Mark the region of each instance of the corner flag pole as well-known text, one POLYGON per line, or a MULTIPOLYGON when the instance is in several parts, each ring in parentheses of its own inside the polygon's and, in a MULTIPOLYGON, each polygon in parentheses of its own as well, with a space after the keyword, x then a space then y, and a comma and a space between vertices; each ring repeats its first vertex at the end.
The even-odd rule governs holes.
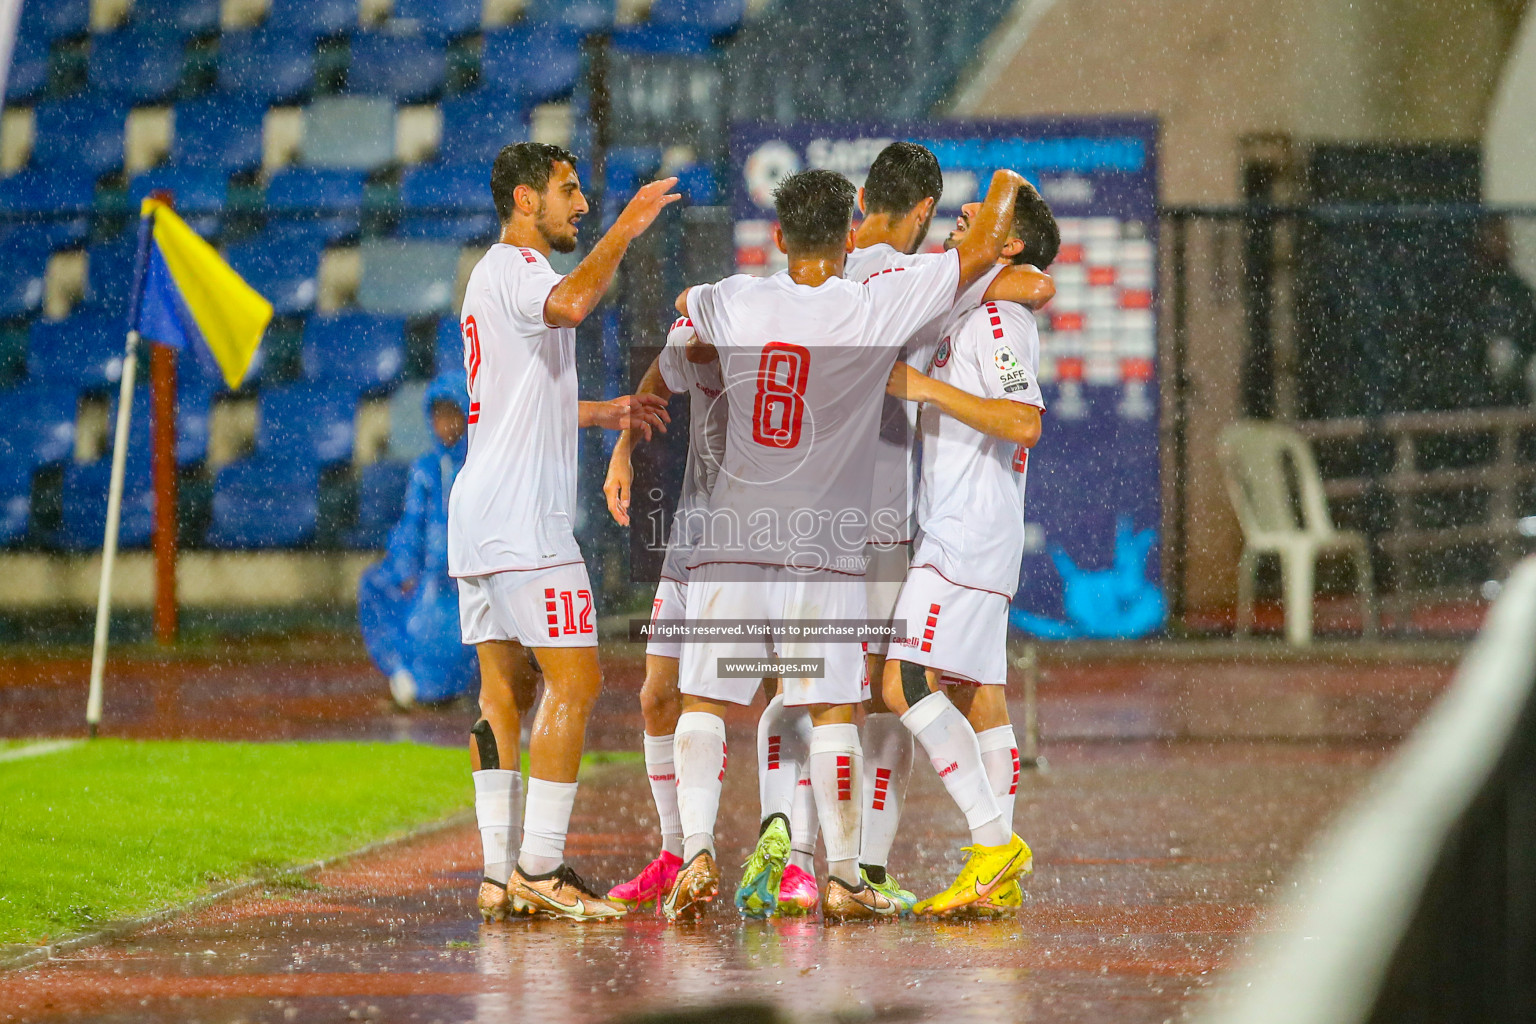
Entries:
POLYGON ((118 545, 120 519, 138 351, 141 338, 137 326, 143 293, 153 219, 149 216, 141 219, 130 312, 115 431, 93 649, 88 702, 86 715, 90 736, 97 736, 102 713, 103 683, 110 617, 111 585, 118 545))

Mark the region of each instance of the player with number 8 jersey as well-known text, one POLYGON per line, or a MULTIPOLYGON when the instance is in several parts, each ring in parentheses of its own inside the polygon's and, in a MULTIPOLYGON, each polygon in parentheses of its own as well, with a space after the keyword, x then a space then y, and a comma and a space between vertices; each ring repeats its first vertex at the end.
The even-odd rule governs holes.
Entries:
MULTIPOLYGON (((865 618, 863 550, 868 537, 874 451, 885 384, 902 342, 921 325, 952 307, 960 290, 985 273, 1000 254, 1021 177, 1005 170, 995 175, 985 208, 988 226, 951 254, 859 284, 841 276, 853 238, 854 187, 835 171, 813 170, 787 177, 774 194, 780 221, 773 234, 789 258, 789 269, 766 279, 739 276, 688 290, 679 301, 703 342, 716 347, 727 399, 726 459, 710 499, 710 526, 694 548, 686 606, 689 620, 776 621, 803 625, 865 618)), ((894 917, 899 906, 859 879, 861 745, 852 712, 863 696, 862 639, 785 635, 707 641, 683 644, 679 685, 685 701, 673 743, 685 861, 663 910, 673 919, 695 916, 719 889, 713 835, 724 765, 723 713, 727 704, 749 705, 761 684, 750 663, 775 657, 808 666, 782 672, 784 704, 810 709, 810 778, 830 865, 822 906, 824 919, 894 917), (731 658, 747 662, 742 678, 728 668, 731 658)), ((779 820, 788 821, 787 807, 762 807, 764 829, 739 891, 768 893, 790 847, 779 820)))

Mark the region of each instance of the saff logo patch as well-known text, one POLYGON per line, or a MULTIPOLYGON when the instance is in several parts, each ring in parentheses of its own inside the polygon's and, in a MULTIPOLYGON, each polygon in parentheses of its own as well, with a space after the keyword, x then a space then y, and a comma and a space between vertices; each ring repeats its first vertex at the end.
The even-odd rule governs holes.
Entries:
POLYGON ((951 352, 950 339, 946 336, 936 350, 931 365, 935 368, 940 368, 946 365, 950 358, 951 352))
POLYGON ((1018 368, 1018 361, 1009 345, 1003 344, 996 348, 994 355, 995 364, 1000 371, 1007 372, 1018 368))

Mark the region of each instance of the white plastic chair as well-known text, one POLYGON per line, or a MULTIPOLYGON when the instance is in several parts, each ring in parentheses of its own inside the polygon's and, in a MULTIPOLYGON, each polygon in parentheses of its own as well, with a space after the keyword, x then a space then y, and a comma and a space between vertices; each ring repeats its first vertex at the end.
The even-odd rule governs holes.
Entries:
POLYGON ((1237 633, 1245 636, 1252 628, 1254 592, 1259 555, 1272 554, 1280 557, 1287 641, 1294 646, 1307 646, 1312 640, 1316 562, 1320 556, 1337 552, 1350 555, 1354 560, 1366 636, 1376 636, 1377 618, 1373 578, 1366 538, 1358 532, 1336 530, 1329 513, 1321 479, 1309 444, 1296 430, 1275 423, 1248 421, 1225 427, 1220 438, 1220 456, 1230 496, 1244 534, 1244 549, 1239 563, 1237 633))

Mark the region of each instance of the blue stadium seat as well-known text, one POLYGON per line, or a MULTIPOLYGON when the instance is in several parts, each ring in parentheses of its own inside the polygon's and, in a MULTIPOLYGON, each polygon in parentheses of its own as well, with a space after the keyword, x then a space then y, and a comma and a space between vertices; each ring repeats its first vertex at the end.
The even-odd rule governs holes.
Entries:
POLYGON ((0 458, 17 458, 36 466, 59 463, 73 456, 78 396, 74 387, 49 387, 27 384, 0 391, 0 458))
POLYGON ((254 288, 273 303, 276 315, 289 315, 307 312, 314 307, 317 295, 317 280, 321 249, 320 243, 303 244, 302 240, 280 236, 265 236, 230 246, 227 255, 231 266, 254 288))
POLYGON ((711 168, 703 164, 690 164, 675 169, 672 173, 680 179, 675 189, 683 195, 691 205, 714 205, 719 197, 719 191, 715 176, 711 168))
POLYGON ((221 39, 217 84, 222 91, 267 105, 294 102, 310 91, 314 75, 314 45, 312 39, 275 31, 254 30, 225 33, 221 39))
POLYGON ((357 235, 360 226, 365 177, 363 172, 294 167, 283 170, 273 176, 267 187, 266 206, 271 215, 269 234, 310 243, 329 243, 357 235))
POLYGON ((458 243, 423 240, 369 240, 361 245, 362 274, 357 294, 357 306, 366 312, 407 317, 441 313, 451 308, 462 247, 458 243))
POLYGON ((482 0, 396 0, 394 11, 394 21, 412 22, 423 30, 438 35, 452 37, 474 32, 480 29, 483 5, 482 0))
POLYGON ((340 385, 299 384, 264 389, 259 396, 256 453, 267 458, 292 460, 317 465, 332 464, 349 460, 352 456, 357 392, 355 388, 340 385))
POLYGON ((104 388, 121 381, 125 354, 126 319, 85 314, 54 321, 38 320, 30 327, 27 360, 29 382, 78 390, 104 388))
POLYGON ((443 125, 439 161, 445 164, 469 164, 488 167, 504 146, 528 140, 527 111, 520 97, 514 92, 483 87, 477 92, 443 101, 441 105, 443 125))
POLYGON ((220 0, 133 0, 132 19, 135 24, 159 31, 176 34, 183 37, 216 33, 220 26, 220 0))
POLYGON ((171 151, 171 162, 178 166, 206 167, 228 174, 256 169, 261 164, 263 122, 267 107, 264 102, 244 97, 216 96, 180 103, 175 110, 174 139, 171 151))
POLYGON ((529 0, 524 12, 525 20, 532 23, 545 22, 560 24, 587 33, 601 31, 613 26, 615 14, 615 0, 529 0))
POLYGON ((35 137, 30 162, 33 167, 56 169, 74 174, 88 173, 94 178, 122 166, 124 154, 124 133, 128 107, 123 103, 95 96, 40 103, 35 110, 35 137))
POLYGON ((73 310, 77 314, 88 314, 115 317, 125 324, 134 277, 134 265, 137 249, 136 231, 129 231, 113 240, 93 244, 87 250, 87 273, 84 300, 73 310))
POLYGON ((303 166, 366 171, 376 171, 395 160, 395 105, 388 98, 377 96, 329 96, 316 99, 304 110, 304 131, 298 162, 303 166))
POLYGON ((227 175, 220 170, 191 167, 159 167, 135 175, 130 182, 129 196, 133 209, 138 210, 142 199, 157 191, 167 191, 173 196, 176 209, 194 230, 205 236, 217 234, 227 201, 228 187, 227 175))
POLYGON ((48 247, 59 247, 83 241, 89 230, 89 217, 94 204, 96 175, 88 172, 78 173, 61 168, 56 170, 26 170, 0 180, 0 212, 25 216, 36 237, 45 238, 48 247))
POLYGON ((489 193, 490 164, 464 164, 460 165, 425 165, 407 170, 402 177, 400 190, 401 218, 398 233, 401 237, 450 240, 461 243, 494 238, 498 230, 498 222, 489 193))
POLYGON ((174 35, 150 30, 129 29, 96 36, 91 47, 88 77, 92 89, 132 104, 152 103, 170 97, 180 86, 184 61, 183 42, 174 35))
POLYGON ((31 99, 43 91, 48 85, 51 63, 51 43, 46 38, 22 36, 16 40, 12 54, 9 74, 5 84, 5 97, 8 104, 31 99))
POLYGON ((49 41, 83 35, 89 31, 91 0, 29 0, 22 4, 19 34, 24 37, 49 41))
POLYGON ((716 36, 732 32, 739 28, 745 16, 746 0, 653 0, 649 14, 649 21, 655 25, 673 25, 704 30, 716 36))
POLYGON ((417 103, 442 93, 446 78, 446 54, 443 42, 437 38, 378 32, 356 34, 351 41, 351 56, 347 79, 348 91, 352 93, 387 96, 399 103, 417 103))
POLYGON ((481 79, 506 89, 518 91, 531 105, 570 95, 577 83, 581 66, 581 32, 564 24, 539 23, 492 30, 485 33, 481 79))
POLYGON ((311 39, 342 34, 357 28, 359 19, 358 0, 272 0, 265 23, 266 28, 290 34, 302 34, 311 39))
POLYGON ((365 466, 359 474, 356 523, 347 536, 347 546, 361 550, 376 550, 384 547, 391 531, 403 512, 405 493, 410 473, 410 463, 387 458, 365 466))
POLYGON ((658 24, 654 23, 625 26, 614 30, 610 39, 610 51, 616 53, 706 57, 713 52, 713 37, 708 30, 685 24, 658 24))
POLYGON ((464 371, 464 349, 459 317, 451 315, 440 318, 435 345, 435 373, 441 375, 447 371, 464 371))
POLYGON ((29 460, 10 456, 0 456, 0 545, 8 545, 20 540, 26 535, 30 518, 31 490, 34 467, 29 460))
POLYGON ((302 355, 305 377, 315 382, 334 385, 348 385, 353 389, 366 392, 387 389, 399 380, 403 367, 406 322, 403 318, 352 312, 311 316, 304 330, 302 355))
POLYGON ((299 546, 313 539, 318 523, 319 466, 302 460, 257 455, 228 464, 219 471, 215 479, 212 503, 212 519, 206 540, 209 545, 218 548, 278 548, 299 546))
MULTIPOLYGON (((62 499, 62 526, 57 538, 59 545, 69 550, 93 550, 101 548, 104 538, 112 459, 108 454, 90 463, 66 463, 63 476, 62 499)), ((118 543, 122 548, 142 548, 151 544, 154 524, 154 497, 151 466, 151 454, 147 446, 130 452, 125 465, 124 486, 120 516, 118 543)))
POLYGON ((0 266, 4 266, 5 272, 0 275, 0 317, 11 317, 36 313, 41 307, 45 292, 45 276, 51 253, 44 239, 19 234, 0 243, 0 266))
MULTIPOLYGON (((176 462, 183 466, 197 463, 206 459, 209 415, 213 396, 212 387, 202 379, 195 365, 184 356, 177 359, 177 431, 176 462)), ((150 388, 145 385, 135 388, 130 425, 130 457, 149 452, 152 442, 152 410, 150 388)), ((108 427, 109 438, 115 437, 117 411, 119 407, 120 391, 114 391, 110 400, 108 427)))

